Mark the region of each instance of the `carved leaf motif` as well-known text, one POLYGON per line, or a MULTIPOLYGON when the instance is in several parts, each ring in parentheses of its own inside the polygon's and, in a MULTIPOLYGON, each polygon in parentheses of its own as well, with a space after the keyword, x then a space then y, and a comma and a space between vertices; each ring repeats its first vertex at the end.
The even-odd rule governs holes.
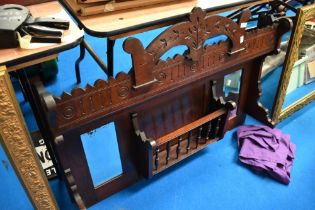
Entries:
POLYGON ((167 77, 165 73, 166 72, 160 72, 157 77, 157 80, 160 82, 162 82, 167 79, 165 78, 167 77))
POLYGON ((173 30, 174 36, 174 40, 178 39, 180 35, 179 36, 179 31, 177 30, 173 30))
MULTIPOLYGON (((217 21, 214 26, 215 26, 215 28, 219 29, 220 27, 220 21, 217 21)), ((209 33, 211 29, 212 28, 209 28, 209 33)))
POLYGON ((161 39, 160 41, 162 45, 162 48, 166 48, 167 47, 167 43, 166 39, 161 39))

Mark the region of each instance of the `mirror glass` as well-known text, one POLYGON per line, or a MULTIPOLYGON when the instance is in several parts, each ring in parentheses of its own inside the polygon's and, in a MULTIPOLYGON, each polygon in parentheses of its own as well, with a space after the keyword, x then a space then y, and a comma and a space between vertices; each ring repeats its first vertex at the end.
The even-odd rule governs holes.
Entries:
POLYGON ((276 95, 280 81, 281 75, 284 70, 283 67, 284 62, 285 58, 288 48, 288 44, 291 36, 291 32, 289 32, 284 35, 283 34, 282 41, 280 47, 280 51, 278 54, 267 56, 263 64, 261 76, 261 81, 262 95, 259 100, 262 105, 269 110, 269 114, 271 115, 273 111, 273 107, 274 103, 276 100, 276 95))
POLYGON ((93 181, 94 187, 96 187, 109 180, 121 174, 122 172, 122 167, 118 145, 117 140, 116 131, 114 122, 111 122, 96 129, 81 135, 81 138, 91 176, 93 181))
POLYGON ((286 96, 283 104, 282 109, 284 109, 292 104, 298 100, 304 97, 309 94, 315 90, 315 19, 305 21, 304 29, 298 52, 298 59, 295 63, 293 67, 286 93, 286 96))
MULTIPOLYGON (((288 44, 292 34, 292 31, 289 31, 281 37, 280 51, 278 54, 267 56, 263 64, 261 76, 261 88, 262 94, 259 101, 265 108, 269 110, 269 116, 271 117, 274 111, 274 103, 278 100, 276 96, 280 82, 281 75, 284 71, 284 62, 286 55, 288 51, 288 44)), ((296 15, 296 13, 290 10, 285 10, 285 16, 294 18, 296 15)), ((297 7, 301 5, 297 4, 293 6, 297 7)))
MULTIPOLYGON (((219 93, 218 95, 223 95, 226 101, 232 100, 233 101, 238 105, 240 89, 242 73, 242 69, 239 70, 234 72, 230 74, 224 76, 223 85, 223 90, 222 88, 223 93, 221 94, 219 93)), ((231 113, 230 119, 231 118, 232 118, 236 115, 237 111, 237 109, 231 113)), ((218 85, 220 85, 220 81, 217 81, 218 85)))

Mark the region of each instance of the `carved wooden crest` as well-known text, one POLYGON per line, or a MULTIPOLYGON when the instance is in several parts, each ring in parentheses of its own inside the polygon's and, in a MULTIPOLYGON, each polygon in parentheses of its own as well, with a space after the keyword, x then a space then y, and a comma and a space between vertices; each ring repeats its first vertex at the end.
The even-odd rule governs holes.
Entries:
POLYGON ((145 49, 139 40, 135 38, 130 38, 125 41, 124 46, 125 51, 131 54, 132 56, 135 83, 134 88, 142 87, 157 81, 151 70, 160 60, 161 56, 170 49, 179 45, 186 45, 189 50, 185 56, 189 59, 196 65, 197 65, 205 51, 204 43, 207 39, 221 34, 226 35, 229 39, 229 49, 227 53, 234 54, 243 50, 244 50, 244 38, 246 25, 251 15, 250 10, 245 10, 237 23, 228 18, 220 16, 212 16, 206 17, 206 13, 199 8, 194 8, 191 13, 188 21, 177 24, 169 28, 153 40, 151 44, 145 49))
POLYGON ((84 89, 77 88, 68 93, 63 93, 60 98, 55 98, 56 106, 56 129, 57 133, 71 127, 86 123, 110 113, 116 112, 129 106, 141 103, 149 98, 156 97, 160 94, 164 94, 173 89, 189 84, 193 81, 216 74, 232 66, 239 65, 256 57, 265 56, 276 51, 280 42, 282 34, 289 30, 286 19, 281 19, 278 23, 263 28, 246 31, 244 27, 250 16, 250 11, 244 11, 237 23, 225 17, 217 16, 212 16, 206 17, 204 12, 200 9, 196 8, 191 12, 189 21, 179 23, 169 28, 163 32, 155 39, 151 43, 145 50, 140 41, 134 38, 130 38, 125 41, 124 46, 125 50, 131 54, 133 62, 133 66, 128 74, 120 73, 115 78, 111 78, 107 81, 101 80, 97 80, 93 86, 89 85, 84 89), (182 55, 176 55, 174 58, 164 61, 159 58, 173 46, 184 45, 188 46, 188 50, 182 55), (226 34, 229 40, 210 45, 203 45, 208 38, 221 34, 226 34), (271 40, 270 37, 276 37, 271 40))

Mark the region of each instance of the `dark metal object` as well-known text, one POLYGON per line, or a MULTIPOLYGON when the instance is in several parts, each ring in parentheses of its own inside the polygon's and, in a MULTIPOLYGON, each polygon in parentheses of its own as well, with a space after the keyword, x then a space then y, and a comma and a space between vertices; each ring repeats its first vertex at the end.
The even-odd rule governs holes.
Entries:
POLYGON ((45 36, 54 36, 61 37, 63 35, 63 31, 61 30, 48 27, 35 25, 31 25, 29 26, 23 26, 24 31, 25 31, 32 35, 45 36))
POLYGON ((75 69, 77 84, 80 84, 81 82, 80 66, 79 66, 81 61, 84 59, 85 55, 85 50, 84 41, 85 43, 84 37, 80 44, 80 55, 78 59, 76 60, 75 65, 75 69))
POLYGON ((61 37, 57 37, 41 36, 32 36, 31 41, 33 43, 61 43, 61 37))
POLYGON ((0 48, 15 48, 19 46, 17 32, 21 33, 22 36, 28 34, 32 36, 32 42, 57 43, 61 43, 61 38, 63 31, 58 29, 69 29, 69 21, 55 18, 41 18, 43 17, 33 18, 31 15, 29 10, 25 7, 21 5, 11 4, 0 6, 0 48))
POLYGON ((0 49, 7 48, 14 48, 18 47, 19 43, 18 42, 18 38, 16 33, 23 24, 26 21, 30 14, 29 10, 25 7, 20 5, 12 4, 5 4, 7 5, 0 6, 0 49))
POLYGON ((75 65, 75 70, 76 74, 77 84, 81 83, 80 68, 80 62, 84 59, 85 55, 85 51, 86 49, 89 53, 97 63, 107 76, 108 77, 110 76, 109 71, 106 66, 103 62, 98 56, 92 48, 84 38, 80 44, 80 55, 78 59, 76 60, 75 65))
POLYGON ((21 33, 31 35, 32 39, 31 38, 31 42, 48 43, 61 43, 62 39, 61 40, 63 33, 63 29, 69 29, 69 21, 60 19, 52 18, 41 18, 43 17, 34 18, 30 15, 29 17, 23 25, 20 31, 21 33))
POLYGON ((83 42, 82 42, 85 48, 90 54, 94 59, 100 67, 109 78, 110 74, 110 73, 106 66, 103 62, 94 51, 92 48, 84 38, 83 42))
POLYGON ((25 25, 32 25, 45 26, 51 28, 66 30, 68 30, 70 25, 70 22, 66 20, 52 17, 37 17, 35 18, 31 16, 28 16, 30 17, 26 20, 25 25))
POLYGON ((107 53, 108 69, 108 76, 111 77, 109 76, 113 77, 114 69, 114 50, 115 40, 111 40, 110 38, 107 38, 107 53))
POLYGON ((237 10, 232 13, 226 16, 231 19, 239 18, 239 15, 240 17, 242 11, 245 9, 249 9, 251 11, 252 15, 256 15, 258 11, 259 12, 262 8, 266 7, 267 4, 265 2, 264 4, 251 6, 246 8, 244 8, 237 10))

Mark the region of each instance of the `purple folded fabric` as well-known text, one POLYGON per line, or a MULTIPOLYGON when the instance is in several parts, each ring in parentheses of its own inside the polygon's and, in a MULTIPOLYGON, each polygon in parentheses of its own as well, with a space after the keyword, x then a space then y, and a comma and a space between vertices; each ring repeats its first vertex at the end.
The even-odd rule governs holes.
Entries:
POLYGON ((240 161, 251 166, 251 167, 256 173, 267 172, 271 176, 276 179, 286 184, 290 184, 290 174, 294 158, 295 158, 295 151, 296 147, 290 140, 290 136, 282 133, 280 130, 275 128, 273 129, 266 126, 242 126, 237 130, 239 153, 239 157, 240 161))

